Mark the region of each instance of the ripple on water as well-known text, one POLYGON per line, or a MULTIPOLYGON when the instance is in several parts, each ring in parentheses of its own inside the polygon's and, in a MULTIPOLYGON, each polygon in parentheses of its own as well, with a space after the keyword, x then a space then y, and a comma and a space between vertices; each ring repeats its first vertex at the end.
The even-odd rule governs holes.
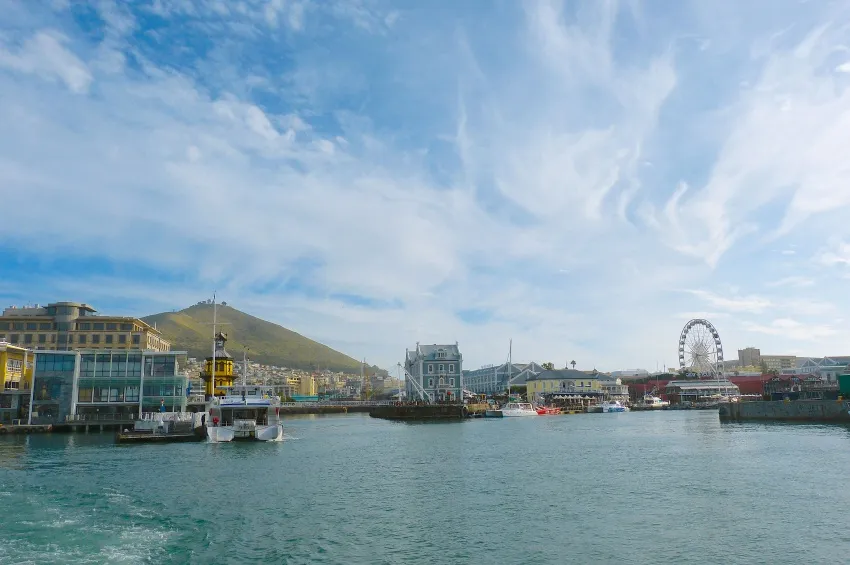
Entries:
POLYGON ((850 433, 846 428, 825 426, 724 426, 709 412, 669 412, 494 420, 480 420, 451 425, 403 425, 356 415, 295 419, 287 422, 287 442, 265 445, 182 444, 115 448, 111 434, 33 436, 26 441, 0 439, 1 530, 0 563, 113 563, 333 563, 370 564, 627 562, 632 563, 836 563, 850 551, 850 538, 841 527, 850 496, 844 487, 844 470, 850 467, 850 433))

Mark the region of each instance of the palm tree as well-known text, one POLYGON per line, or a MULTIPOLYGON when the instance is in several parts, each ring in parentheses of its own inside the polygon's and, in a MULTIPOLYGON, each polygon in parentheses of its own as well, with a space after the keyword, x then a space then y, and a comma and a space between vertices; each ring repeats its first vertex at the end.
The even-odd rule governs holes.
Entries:
POLYGON ((576 364, 577 364, 575 360, 572 360, 570 363, 570 364, 572 367, 574 371, 575 369, 576 364))

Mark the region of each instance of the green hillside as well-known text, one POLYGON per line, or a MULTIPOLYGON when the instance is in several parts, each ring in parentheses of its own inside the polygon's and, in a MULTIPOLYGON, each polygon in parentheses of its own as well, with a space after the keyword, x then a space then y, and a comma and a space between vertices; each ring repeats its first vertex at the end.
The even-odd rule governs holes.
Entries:
MULTIPOLYGON (((313 369, 318 368, 357 374, 360 370, 360 362, 355 359, 283 327, 247 314, 228 306, 217 306, 217 321, 222 324, 219 329, 228 335, 227 349, 236 359, 240 358, 244 347, 249 348, 249 358, 258 363, 302 369, 313 369)), ((206 358, 211 354, 211 341, 213 310, 212 304, 198 304, 177 312, 167 312, 144 317, 144 321, 157 327, 172 344, 172 349, 187 351, 191 357, 206 358)))

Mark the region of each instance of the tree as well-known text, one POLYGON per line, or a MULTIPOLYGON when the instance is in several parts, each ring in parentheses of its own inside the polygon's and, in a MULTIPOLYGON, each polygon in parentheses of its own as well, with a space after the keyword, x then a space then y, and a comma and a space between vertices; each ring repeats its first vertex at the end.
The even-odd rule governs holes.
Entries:
POLYGON ((576 365, 577 364, 575 360, 572 360, 570 363, 570 364, 572 367, 574 371, 576 365))
POLYGON ((548 370, 554 370, 554 364, 550 362, 546 362, 542 364, 543 369, 548 370))

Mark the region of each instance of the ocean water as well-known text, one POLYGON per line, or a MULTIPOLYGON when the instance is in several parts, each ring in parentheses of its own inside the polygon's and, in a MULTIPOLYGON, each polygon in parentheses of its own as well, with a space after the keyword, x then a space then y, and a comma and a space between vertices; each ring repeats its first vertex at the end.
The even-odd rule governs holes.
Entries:
POLYGON ((157 563, 533 564, 550 563, 838 563, 850 561, 849 507, 850 429, 841 426, 721 424, 715 412, 672 412, 574 415, 430 424, 391 423, 359 415, 294 417, 286 421, 287 441, 279 444, 191 444, 116 446, 112 434, 43 435, 0 437, 0 564, 157 563))

